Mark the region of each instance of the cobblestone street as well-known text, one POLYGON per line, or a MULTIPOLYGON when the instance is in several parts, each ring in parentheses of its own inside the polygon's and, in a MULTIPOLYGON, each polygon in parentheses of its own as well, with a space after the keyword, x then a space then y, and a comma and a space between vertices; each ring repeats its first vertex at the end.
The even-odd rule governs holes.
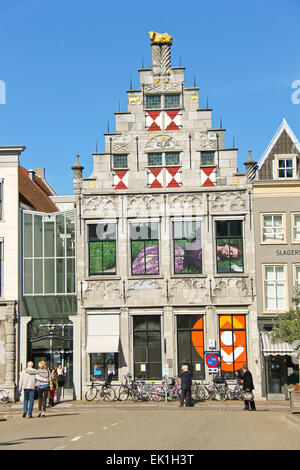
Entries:
POLYGON ((253 413, 244 411, 242 402, 199 403, 193 408, 178 409, 178 404, 112 404, 77 402, 61 404, 47 411, 47 418, 36 418, 37 412, 35 407, 33 419, 22 418, 22 407, 21 403, 0 407, 0 449, 6 450, 211 450, 299 450, 300 434, 300 414, 291 414, 288 404, 261 402, 257 403, 257 411, 253 413))

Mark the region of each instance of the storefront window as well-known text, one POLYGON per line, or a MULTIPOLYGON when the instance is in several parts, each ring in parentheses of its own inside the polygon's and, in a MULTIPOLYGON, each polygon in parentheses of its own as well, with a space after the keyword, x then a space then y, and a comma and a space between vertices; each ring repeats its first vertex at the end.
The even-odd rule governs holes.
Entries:
POLYGON ((95 379, 101 381, 105 381, 110 373, 114 376, 112 380, 118 380, 118 353, 91 353, 90 356, 90 375, 95 379))
POLYGON ((147 379, 157 379, 161 378, 162 374, 161 349, 161 329, 160 318, 159 314, 154 316, 133 316, 133 335, 134 373, 136 377, 141 377, 147 379))
POLYGON ((194 379, 205 378, 204 353, 204 342, 203 319, 203 315, 177 315, 177 339, 178 361, 178 373, 180 373, 181 367, 184 364, 188 364, 192 373, 194 379))
POLYGON ((221 369, 224 371, 226 376, 234 377, 234 373, 242 368, 244 364, 247 364, 246 328, 245 321, 245 315, 237 314, 229 314, 227 315, 219 315, 219 329, 220 339, 221 361, 221 369))

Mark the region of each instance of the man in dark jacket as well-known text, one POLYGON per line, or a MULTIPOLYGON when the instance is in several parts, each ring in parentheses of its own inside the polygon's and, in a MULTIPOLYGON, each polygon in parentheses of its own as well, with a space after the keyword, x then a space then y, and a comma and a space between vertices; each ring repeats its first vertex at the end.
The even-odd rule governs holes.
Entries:
POLYGON ((187 365, 183 365, 181 369, 182 371, 180 375, 181 394, 181 398, 180 407, 183 407, 185 398, 186 398, 186 406, 191 406, 191 393, 192 377, 187 365))
MULTIPOLYGON (((248 370, 248 366, 244 365, 242 369, 243 371, 242 379, 243 383, 243 391, 245 392, 249 391, 252 393, 254 389, 253 380, 251 372, 248 370)), ((256 409, 254 399, 252 400, 244 400, 245 406, 244 410, 248 410, 255 411, 256 409), (249 409, 249 405, 250 403, 250 407, 249 409)))

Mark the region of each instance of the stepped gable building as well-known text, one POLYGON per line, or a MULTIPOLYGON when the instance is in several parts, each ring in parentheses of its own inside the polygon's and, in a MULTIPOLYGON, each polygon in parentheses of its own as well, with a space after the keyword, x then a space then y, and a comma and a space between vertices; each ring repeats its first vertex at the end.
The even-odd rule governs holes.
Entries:
POLYGON ((299 379, 299 364, 292 345, 285 343, 272 344, 268 335, 277 316, 291 308, 295 289, 300 287, 300 211, 299 202, 300 192, 299 169, 300 143, 284 118, 280 125, 257 164, 257 173, 253 186, 253 201, 255 232, 257 296, 257 307, 258 323, 261 336, 263 396, 269 399, 288 399, 288 391, 299 379))
POLYGON ((127 371, 147 379, 160 379, 164 374, 177 375, 183 362, 189 364, 194 378, 207 378, 215 370, 208 367, 205 360, 207 351, 221 353, 221 370, 230 378, 247 361, 253 373, 258 395, 260 387, 260 363, 255 294, 254 236, 251 191, 255 170, 251 161, 246 162, 247 173, 242 174, 237 171, 237 149, 225 147, 225 129, 212 127, 212 109, 199 108, 199 88, 185 85, 184 67, 171 67, 172 36, 151 32, 152 67, 139 69, 140 89, 128 90, 128 111, 115 113, 116 123, 115 132, 104 133, 105 152, 93 154, 93 173, 88 177, 83 177, 79 157, 72 168, 77 210, 77 243, 78 331, 74 335, 76 355, 76 369, 83 372, 75 381, 76 390, 84 390, 92 375, 102 380, 109 372, 119 381, 127 371))

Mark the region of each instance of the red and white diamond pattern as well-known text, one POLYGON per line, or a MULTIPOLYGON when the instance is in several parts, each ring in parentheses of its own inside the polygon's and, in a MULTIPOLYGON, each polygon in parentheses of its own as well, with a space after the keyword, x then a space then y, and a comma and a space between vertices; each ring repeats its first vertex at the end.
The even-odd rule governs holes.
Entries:
POLYGON ((181 122, 181 114, 180 110, 168 110, 170 111, 165 111, 165 130, 180 130, 181 122))
POLYGON ((128 189, 128 170, 115 170, 113 174, 113 181, 114 189, 128 189))
POLYGON ((180 130, 181 126, 181 110, 172 110, 164 111, 157 110, 153 111, 146 111, 146 127, 148 131, 174 130, 180 130))
POLYGON ((177 188, 181 186, 181 172, 180 167, 167 167, 166 170, 166 187, 171 188, 177 188))
POLYGON ((163 188, 163 169, 161 168, 156 167, 154 168, 149 168, 148 171, 148 187, 151 188, 163 188))
POLYGON ((208 187, 215 186, 216 184, 216 167, 204 167, 206 168, 201 168, 200 179, 200 183, 202 187, 208 187))
POLYGON ((162 129, 162 113, 159 109, 158 111, 150 111, 146 112, 146 127, 148 131, 161 131, 162 129))

